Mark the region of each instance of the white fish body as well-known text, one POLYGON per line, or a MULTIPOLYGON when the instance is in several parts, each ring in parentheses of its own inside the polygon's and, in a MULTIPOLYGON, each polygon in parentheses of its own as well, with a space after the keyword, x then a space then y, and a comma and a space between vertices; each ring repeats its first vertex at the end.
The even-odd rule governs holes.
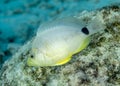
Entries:
POLYGON ((73 55, 81 51, 82 50, 89 44, 90 40, 90 35, 96 32, 97 32, 96 27, 97 26, 91 26, 93 25, 92 23, 87 25, 86 24, 85 22, 78 20, 80 19, 72 18, 67 18, 63 19, 57 20, 53 22, 49 22, 45 24, 41 25, 35 38, 33 41, 31 51, 31 56, 28 57, 27 64, 30 66, 52 66, 61 65, 66 63, 71 59, 72 55, 73 55))

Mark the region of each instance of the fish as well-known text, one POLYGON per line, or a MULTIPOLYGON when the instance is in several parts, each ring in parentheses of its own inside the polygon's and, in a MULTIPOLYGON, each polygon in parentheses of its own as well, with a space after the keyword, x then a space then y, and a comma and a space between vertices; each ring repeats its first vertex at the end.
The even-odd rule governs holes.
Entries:
POLYGON ((87 22, 87 23, 84 21, 75 17, 64 17, 66 18, 56 19, 57 20, 47 22, 43 24, 39 27, 35 37, 33 40, 31 47, 30 53, 28 56, 27 61, 27 65, 30 66, 40 67, 49 66, 57 66, 62 65, 70 61, 73 55, 80 52, 81 51, 86 48, 89 44, 91 39, 91 35, 101 30, 102 27, 103 29, 103 24, 99 18, 96 18, 96 17, 91 20, 91 22, 87 22))

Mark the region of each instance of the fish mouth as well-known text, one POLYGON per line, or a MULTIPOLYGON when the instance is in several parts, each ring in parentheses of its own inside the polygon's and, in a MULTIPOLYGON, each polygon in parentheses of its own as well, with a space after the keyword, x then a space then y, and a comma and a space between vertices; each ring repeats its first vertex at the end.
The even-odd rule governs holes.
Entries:
POLYGON ((29 66, 33 66, 33 63, 31 58, 28 58, 27 61, 27 65, 29 66))
POLYGON ((36 67, 40 66, 37 60, 30 58, 28 58, 27 61, 27 65, 30 66, 36 66, 36 67))

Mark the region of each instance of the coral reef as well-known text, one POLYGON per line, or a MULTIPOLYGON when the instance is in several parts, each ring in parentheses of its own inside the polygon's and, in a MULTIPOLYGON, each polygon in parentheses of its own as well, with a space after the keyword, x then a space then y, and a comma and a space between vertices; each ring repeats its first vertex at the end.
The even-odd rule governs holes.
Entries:
POLYGON ((92 12, 84 12, 79 15, 77 15, 77 17, 85 19, 86 21, 95 16, 98 15, 102 16, 105 23, 106 29, 95 34, 90 38, 92 38, 91 42, 88 47, 79 53, 73 56, 72 60, 68 63, 64 65, 60 66, 50 67, 30 67, 26 65, 27 55, 29 54, 30 46, 32 42, 32 40, 30 41, 21 48, 12 58, 5 62, 0 72, 0 86, 119 86, 120 84, 120 34, 120 7, 118 6, 112 6, 110 7, 106 7, 100 10, 92 12))

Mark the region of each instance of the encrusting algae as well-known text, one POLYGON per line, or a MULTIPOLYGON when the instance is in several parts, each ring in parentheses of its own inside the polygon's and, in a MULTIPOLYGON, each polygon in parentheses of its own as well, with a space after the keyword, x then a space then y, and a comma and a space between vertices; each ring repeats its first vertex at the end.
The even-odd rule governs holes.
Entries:
MULTIPOLYGON (((37 49, 39 49, 39 47, 43 47, 45 49, 41 49, 45 51, 46 47, 38 45, 42 41, 38 40, 39 37, 44 38, 45 35, 49 36, 52 32, 48 34, 43 34, 50 30, 51 31, 56 32, 56 29, 53 30, 54 23, 51 27, 50 26, 51 24, 47 26, 45 26, 45 32, 43 29, 43 33, 39 32, 41 31, 40 29, 35 37, 21 48, 11 59, 5 62, 0 72, 0 86, 119 86, 120 84, 120 34, 120 23, 119 25, 120 19, 120 8, 119 6, 109 7, 93 12, 84 12, 79 15, 81 16, 78 16, 74 17, 85 22, 85 26, 84 27, 84 23, 82 27, 80 24, 81 29, 77 29, 78 26, 71 24, 70 25, 73 27, 70 27, 71 31, 72 31, 74 27, 75 31, 76 32, 81 33, 80 35, 81 39, 79 40, 85 41, 85 38, 89 36, 91 37, 91 42, 90 42, 88 47, 87 47, 79 53, 77 53, 81 50, 76 50, 77 54, 72 56, 73 57, 71 61, 66 64, 62 65, 60 65, 61 61, 58 65, 60 66, 55 66, 56 64, 54 60, 52 64, 52 60, 46 61, 48 59, 42 60, 46 62, 44 63, 38 63, 37 65, 33 64, 26 63, 29 57, 29 56, 33 55, 32 57, 38 59, 38 62, 40 59, 38 53, 35 53, 39 51, 37 50, 36 52, 36 47, 39 46, 37 49), (100 29, 98 27, 102 28, 105 30, 100 30, 95 34, 87 35, 80 31, 84 28, 83 27, 89 31, 89 33, 91 33, 91 29, 100 29), (95 16, 100 16, 99 18, 104 21, 104 25, 98 24, 96 20, 93 24, 93 20, 97 17, 95 16), (42 66, 48 66, 50 65, 50 67, 40 67, 42 66), (53 29, 47 29, 48 27, 52 28, 53 29), (34 55, 37 55, 37 56, 34 57, 34 55), (48 62, 51 61, 50 64, 48 62), (32 45, 35 44, 35 46, 32 45)), ((62 38, 60 38, 60 41, 64 42, 63 37, 64 39, 64 35, 69 39, 69 36, 71 39, 71 33, 74 35, 74 33, 68 31, 68 33, 66 32, 64 33, 65 29, 66 31, 69 30, 64 28, 62 38), (66 36, 65 33, 69 34, 66 36)), ((49 43, 56 43, 58 39, 59 38, 55 39, 57 37, 61 36, 58 32, 57 36, 57 33, 55 38, 53 35, 52 36, 54 40, 49 40, 49 43)), ((79 45, 78 38, 77 41, 71 44, 78 43, 79 47, 82 45, 79 45)), ((69 27, 69 23, 64 25, 67 27, 69 27)), ((76 45, 70 47, 73 47, 68 49, 71 50, 76 45)), ((58 49, 62 49, 60 48, 56 48, 56 53, 58 49)), ((66 48, 67 45, 62 45, 66 48)), ((55 46, 51 49, 54 50, 55 46)), ((39 28, 44 27, 44 25, 39 28)), ((68 46, 70 46, 69 42, 68 46)), ((72 38, 70 41, 73 40, 72 38)), ((59 28, 58 31, 60 31, 59 28)), ((62 55, 62 53, 59 54, 62 55)), ((65 63, 64 60, 63 63, 65 63)), ((77 35, 76 33, 75 36, 77 35)))

